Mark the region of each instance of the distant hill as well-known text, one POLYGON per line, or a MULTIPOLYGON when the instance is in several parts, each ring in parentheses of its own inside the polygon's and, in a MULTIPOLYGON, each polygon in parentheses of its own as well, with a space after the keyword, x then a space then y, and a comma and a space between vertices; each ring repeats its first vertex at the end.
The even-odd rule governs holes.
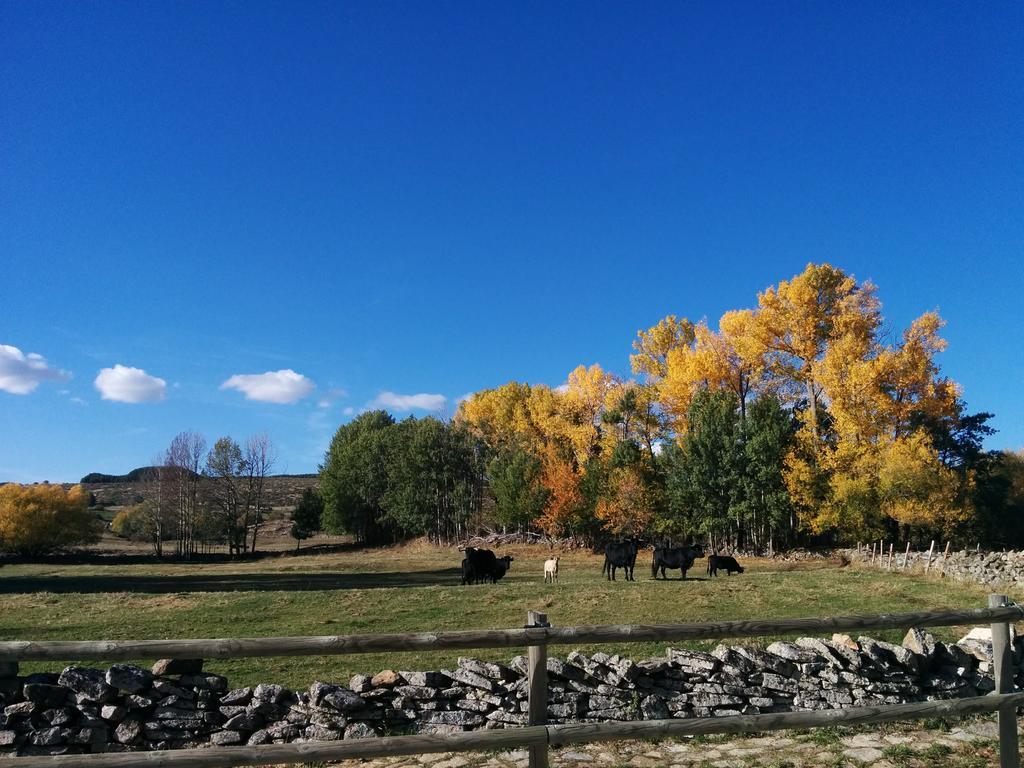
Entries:
MULTIPOLYGON (((159 468, 155 466, 147 466, 134 469, 123 475, 116 475, 94 472, 81 477, 80 484, 107 484, 149 482, 155 478, 159 468)), ((271 475, 267 477, 301 479, 316 478, 317 474, 285 474, 271 475)))
POLYGON ((99 483, 108 484, 136 482, 144 482, 152 478, 156 475, 158 468, 154 466, 147 466, 134 469, 123 475, 114 475, 95 472, 85 475, 79 482, 83 484, 99 483))
MULTIPOLYGON (((122 506, 137 503, 154 495, 156 490, 156 467, 139 467, 123 475, 115 475, 95 472, 85 475, 80 482, 84 489, 94 494, 97 504, 104 506, 122 506)), ((295 506, 306 488, 316 488, 318 484, 318 474, 282 474, 268 476, 265 481, 264 490, 266 502, 269 506, 288 508, 295 506)))

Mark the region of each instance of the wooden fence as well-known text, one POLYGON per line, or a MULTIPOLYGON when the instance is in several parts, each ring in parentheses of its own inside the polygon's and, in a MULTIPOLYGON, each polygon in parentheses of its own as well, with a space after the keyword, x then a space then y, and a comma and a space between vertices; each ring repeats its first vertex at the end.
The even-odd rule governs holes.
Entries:
POLYGON ((213 768, 287 764, 445 752, 485 751, 528 748, 531 768, 547 767, 549 747, 590 742, 741 733, 851 725, 998 712, 1000 768, 1019 768, 1016 708, 1024 704, 1024 693, 1013 693, 1014 678, 1009 623, 1024 619, 1024 609, 1010 603, 1005 596, 991 595, 986 609, 766 621, 750 620, 700 624, 550 627, 545 614, 530 611, 527 626, 519 629, 378 635, 200 640, 104 641, 0 641, 0 661, 78 660, 121 660, 143 658, 213 658, 345 654, 387 651, 528 647, 528 725, 520 728, 487 730, 450 735, 415 735, 328 742, 83 755, 0 757, 0 768, 46 768, 60 766, 90 768, 213 768), (798 633, 962 625, 989 622, 992 628, 996 690, 993 694, 962 699, 832 710, 648 721, 547 725, 547 646, 586 643, 691 640, 783 635, 798 633))

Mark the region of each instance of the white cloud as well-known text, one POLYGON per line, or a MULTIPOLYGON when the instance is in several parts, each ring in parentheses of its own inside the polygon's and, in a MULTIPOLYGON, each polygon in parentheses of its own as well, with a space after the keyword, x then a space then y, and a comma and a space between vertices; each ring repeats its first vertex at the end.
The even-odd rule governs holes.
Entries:
POLYGON ((379 394, 375 400, 371 403, 371 407, 388 408, 398 411, 422 410, 434 412, 443 409, 447 401, 443 395, 422 393, 411 395, 404 395, 386 391, 379 394))
POLYGON ((343 389, 337 387, 328 389, 326 393, 318 400, 317 405, 319 408, 324 409, 330 408, 334 401, 347 396, 347 392, 343 389))
POLYGON ((100 392, 102 399, 118 402, 129 403, 154 402, 163 400, 166 392, 166 381, 151 375, 141 369, 118 364, 113 367, 101 369, 94 382, 96 389, 100 392))
POLYGON ((13 394, 25 395, 34 391, 41 382, 48 380, 64 380, 71 377, 67 372, 48 366, 44 357, 36 353, 25 354, 17 347, 0 344, 0 390, 13 394))
POLYGON ((355 407, 350 406, 343 408, 343 415, 350 416, 355 414, 355 407))
POLYGON ((554 386, 554 391, 560 394, 565 394, 569 391, 569 387, 568 383, 564 383, 555 387, 554 386))
POLYGON ((276 371, 254 374, 233 375, 221 385, 220 389, 234 389, 243 393, 247 399, 256 401, 283 404, 290 404, 310 395, 317 388, 313 381, 289 368, 276 371))

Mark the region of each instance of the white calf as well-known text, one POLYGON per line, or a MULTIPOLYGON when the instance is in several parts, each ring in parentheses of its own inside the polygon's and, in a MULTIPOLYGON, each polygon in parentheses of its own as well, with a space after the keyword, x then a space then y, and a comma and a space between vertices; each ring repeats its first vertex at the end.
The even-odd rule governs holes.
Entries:
POLYGON ((544 564, 544 579, 545 583, 556 581, 558 576, 558 565, 559 557, 554 557, 556 558, 546 560, 544 564))

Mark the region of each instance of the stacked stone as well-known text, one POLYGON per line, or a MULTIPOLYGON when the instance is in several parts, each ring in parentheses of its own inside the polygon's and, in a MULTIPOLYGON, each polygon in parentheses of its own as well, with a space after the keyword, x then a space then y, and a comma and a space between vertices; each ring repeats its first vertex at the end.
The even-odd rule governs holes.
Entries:
MULTIPOLYGON (((1024 551, 994 552, 977 552, 973 550, 951 551, 943 566, 943 551, 932 552, 930 570, 937 570, 941 567, 945 577, 962 583, 973 583, 989 587, 1024 587, 1024 551)), ((859 552, 855 549, 840 552, 851 562, 871 565, 871 551, 869 546, 859 552)), ((930 554, 927 550, 922 552, 910 552, 907 561, 907 570, 923 570, 930 554)), ((894 571, 902 570, 905 552, 893 552, 892 567, 894 571)), ((889 563, 887 550, 882 561, 883 565, 889 563)), ((879 567, 879 560, 876 553, 873 567, 879 567)))
MULTIPOLYGON (((271 684, 229 690, 226 678, 203 672, 202 660, 163 660, 149 670, 122 663, 103 670, 71 665, 60 674, 18 675, 17 663, 0 662, 0 754, 60 754, 337 740, 416 732, 446 734, 485 728, 517 727, 527 725, 527 660, 521 655, 505 665, 462 657, 453 669, 422 672, 385 670, 372 677, 356 674, 347 686, 317 682, 299 693, 271 684)), ((921 630, 910 630, 900 646, 865 637, 802 638, 793 642, 775 642, 765 648, 720 645, 710 653, 670 648, 664 657, 638 662, 618 656, 572 652, 564 659, 548 657, 548 721, 559 723, 705 717, 836 708, 972 696, 992 691, 992 645, 989 630, 979 627, 956 644, 942 644, 921 630)), ((1024 641, 1013 642, 1019 669, 1024 641)), ((1024 687, 1024 670, 1016 682, 1024 687)))

